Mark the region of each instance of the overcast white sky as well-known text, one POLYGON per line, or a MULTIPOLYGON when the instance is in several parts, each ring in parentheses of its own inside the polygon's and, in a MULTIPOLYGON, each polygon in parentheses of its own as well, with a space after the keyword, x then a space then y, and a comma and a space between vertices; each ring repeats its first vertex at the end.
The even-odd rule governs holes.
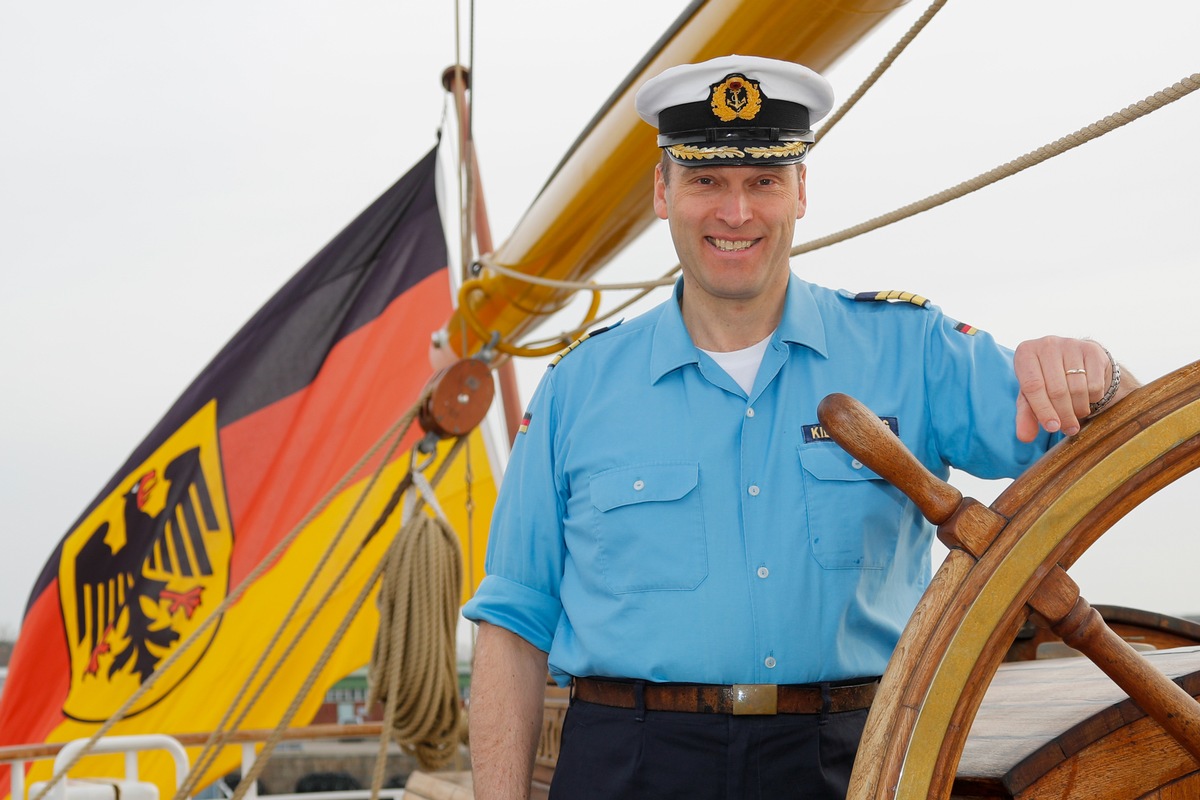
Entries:
MULTIPOLYGON (((173 400, 244 321, 323 244, 433 145, 442 110, 441 70, 454 61, 454 11, 450 2, 82 2, 0 4, 0 514, 0 632, 16 632, 33 579, 67 528, 173 400)), ((1154 378, 1195 359, 1200 148, 1199 93, 1048 165, 909 223, 797 259, 793 269, 813 282, 859 290, 899 287, 925 294, 953 315, 1012 342, 1044 333, 1096 336, 1142 378, 1154 378)), ((1200 5, 1191 0, 1160 0, 1135 6, 1114 0, 952 2, 876 89, 812 155, 809 210, 797 241, 814 238, 940 190, 1064 135, 1199 70, 1200 5)), ((685 3, 612 0, 605 4, 524 0, 481 4, 476 33, 476 132, 493 227, 501 242, 584 124, 685 3)), ((1200 485, 1191 476, 1157 496, 1107 537, 1072 571, 1093 603, 1122 603, 1173 613, 1200 612, 1195 570, 1200 552, 1191 497, 1200 485)), ((904 9, 829 76, 845 98, 925 7, 920 1, 904 9)), ((612 279, 657 275, 674 263, 664 227, 656 227, 611 272, 612 279)), ((964 482, 965 492, 990 501, 998 486, 964 482)), ((541 365, 521 369, 526 397, 541 365)))

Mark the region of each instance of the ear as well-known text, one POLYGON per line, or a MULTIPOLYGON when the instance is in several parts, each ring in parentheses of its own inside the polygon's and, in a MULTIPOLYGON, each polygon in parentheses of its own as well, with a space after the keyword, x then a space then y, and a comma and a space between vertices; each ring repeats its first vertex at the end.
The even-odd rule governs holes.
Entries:
POLYGON ((797 219, 801 218, 805 215, 807 207, 807 197, 806 193, 807 179, 806 175, 807 165, 803 163, 798 165, 797 175, 798 179, 798 208, 797 219))
POLYGON ((666 181, 663 174, 663 166, 661 162, 655 166, 654 179, 654 209, 657 216, 665 221, 668 217, 667 210, 668 210, 666 198, 666 181))

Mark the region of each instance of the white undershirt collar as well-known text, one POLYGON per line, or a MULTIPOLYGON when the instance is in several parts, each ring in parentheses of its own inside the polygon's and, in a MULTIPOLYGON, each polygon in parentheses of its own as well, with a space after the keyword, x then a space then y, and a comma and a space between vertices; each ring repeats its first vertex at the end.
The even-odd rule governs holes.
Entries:
POLYGON ((759 342, 743 349, 726 352, 720 352, 700 349, 707 354, 749 395, 752 391, 755 379, 767 347, 773 333, 759 342))

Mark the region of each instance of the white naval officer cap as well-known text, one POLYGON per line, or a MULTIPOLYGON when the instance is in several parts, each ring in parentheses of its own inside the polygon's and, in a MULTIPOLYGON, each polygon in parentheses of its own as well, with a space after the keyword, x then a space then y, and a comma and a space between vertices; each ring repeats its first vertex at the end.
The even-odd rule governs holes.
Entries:
POLYGON ((634 100, 639 116, 659 130, 658 145, 675 161, 684 165, 720 162, 726 164, 786 164, 802 162, 813 139, 812 125, 826 115, 833 106, 833 91, 828 81, 816 72, 796 63, 763 57, 730 55, 699 63, 674 66, 643 83, 634 100))

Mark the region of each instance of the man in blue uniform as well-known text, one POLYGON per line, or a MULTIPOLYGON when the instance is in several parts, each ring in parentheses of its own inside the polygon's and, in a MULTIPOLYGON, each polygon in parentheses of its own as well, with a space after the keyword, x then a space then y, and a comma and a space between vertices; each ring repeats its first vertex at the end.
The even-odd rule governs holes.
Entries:
POLYGON ((930 577, 931 527, 908 499, 830 441, 817 421, 816 406, 831 391, 854 395, 880 416, 929 469, 945 478, 952 465, 983 477, 1017 476, 1061 435, 1078 432, 1080 421, 1131 389, 1104 348, 1093 342, 1052 337, 1022 344, 1014 353, 915 296, 850 295, 805 283, 789 271, 794 226, 806 209, 804 158, 816 123, 833 105, 826 80, 802 66, 767 59, 733 56, 671 69, 641 87, 638 112, 657 128, 664 158, 655 175, 654 208, 668 222, 684 273, 669 301, 639 318, 590 336, 555 361, 532 399, 495 507, 485 581, 463 613, 480 624, 470 715, 477 798, 521 798, 528 792, 546 671, 572 690, 552 798, 842 798, 871 697, 903 627, 930 577))

